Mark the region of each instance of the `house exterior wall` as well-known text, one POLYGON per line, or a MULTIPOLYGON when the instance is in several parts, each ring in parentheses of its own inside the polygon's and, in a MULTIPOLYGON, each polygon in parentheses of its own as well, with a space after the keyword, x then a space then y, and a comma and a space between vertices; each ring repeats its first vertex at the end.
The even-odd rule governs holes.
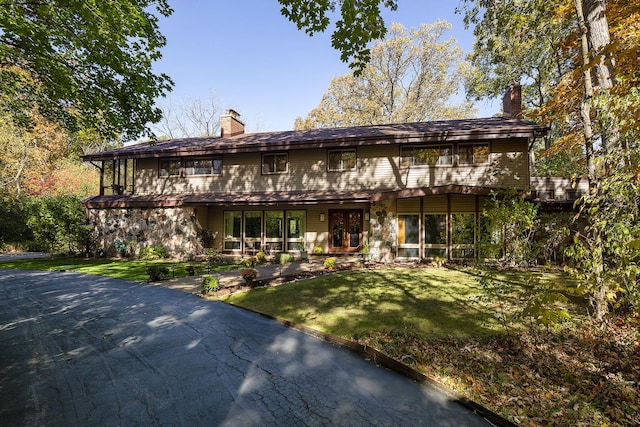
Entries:
POLYGON ((172 255, 185 258, 201 253, 203 249, 198 238, 198 232, 201 228, 194 208, 125 208, 121 209, 88 209, 88 221, 95 226, 98 233, 99 245, 105 250, 107 255, 115 256, 115 241, 119 240, 128 244, 130 255, 137 255, 141 248, 148 246, 161 245, 172 255))
POLYGON ((383 191, 441 186, 450 184, 525 189, 529 186, 529 169, 527 151, 527 140, 492 141, 490 160, 488 164, 468 166, 400 166, 400 147, 394 144, 358 147, 356 151, 357 159, 356 171, 327 171, 328 150, 324 149, 292 150, 288 152, 288 172, 277 174, 263 174, 261 170, 262 154, 258 152, 237 154, 225 154, 222 159, 222 174, 213 176, 159 177, 159 159, 138 159, 136 174, 136 195, 226 192, 235 193, 311 190, 351 190, 355 191, 375 189, 383 191))

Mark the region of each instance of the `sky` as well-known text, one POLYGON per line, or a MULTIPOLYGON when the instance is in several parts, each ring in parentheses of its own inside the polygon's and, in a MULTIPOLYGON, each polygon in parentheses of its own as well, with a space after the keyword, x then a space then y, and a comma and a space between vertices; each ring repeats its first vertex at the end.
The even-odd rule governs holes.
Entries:
MULTIPOLYGON (((340 61, 340 53, 331 47, 330 31, 309 36, 280 14, 280 5, 276 0, 174 0, 169 2, 175 12, 168 18, 160 18, 160 29, 167 39, 167 44, 163 49, 163 58, 155 64, 154 70, 169 75, 175 84, 173 91, 158 103, 161 108, 169 102, 175 106, 192 99, 208 100, 212 94, 223 114, 229 107, 239 112, 248 132, 284 131, 293 129, 296 117, 304 117, 318 105, 333 78, 351 72, 347 64, 340 61)), ((400 0, 397 11, 386 10, 383 16, 388 28, 393 21, 410 28, 444 19, 454 26, 444 38, 454 37, 465 52, 472 51, 473 32, 464 28, 461 15, 454 13, 459 0, 400 0)), ((491 116, 500 111, 498 102, 476 104, 479 117, 491 116)))

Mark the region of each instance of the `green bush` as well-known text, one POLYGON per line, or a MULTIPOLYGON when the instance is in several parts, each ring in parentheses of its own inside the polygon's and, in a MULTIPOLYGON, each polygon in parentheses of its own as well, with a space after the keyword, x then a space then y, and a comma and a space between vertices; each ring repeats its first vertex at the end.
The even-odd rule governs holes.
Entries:
POLYGON ((266 260, 266 254, 262 251, 261 251, 256 254, 256 258, 258 263, 264 263, 266 260))
POLYGON ((328 257, 324 262, 324 264, 323 265, 325 269, 331 270, 334 268, 336 260, 335 257, 328 257))
POLYGON ((287 253, 277 253, 275 257, 275 263, 279 264, 283 264, 293 262, 295 257, 291 254, 287 253))
POLYGON ((203 279, 202 285, 204 294, 205 293, 209 293, 218 291, 220 289, 220 285, 218 279, 214 276, 208 276, 203 279))
POLYGON ((167 253, 165 247, 158 245, 150 246, 141 248, 139 255, 140 259, 147 260, 151 260, 167 258, 167 253))
POLYGON ((315 247, 313 250, 313 254, 316 255, 322 255, 323 253, 323 249, 320 247, 315 247))
POLYGON ((169 268, 165 266, 159 265, 154 265, 147 267, 147 273, 151 282, 158 281, 165 279, 169 276, 169 268))

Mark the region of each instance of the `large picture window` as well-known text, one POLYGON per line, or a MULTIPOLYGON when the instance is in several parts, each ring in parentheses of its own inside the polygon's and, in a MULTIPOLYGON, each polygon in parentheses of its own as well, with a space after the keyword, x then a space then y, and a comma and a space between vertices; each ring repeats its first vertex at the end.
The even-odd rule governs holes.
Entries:
POLYGON ((304 242, 304 238, 306 234, 306 211, 300 210, 294 210, 290 211, 287 211, 287 251, 305 251, 304 242))
POLYGON ((459 144, 458 147, 458 164, 463 165, 472 165, 485 164, 489 162, 490 149, 488 144, 459 144))
POLYGON ((244 243, 245 251, 260 251, 262 242, 262 211, 246 211, 244 218, 245 222, 244 231, 244 243))
POLYGON ((242 212, 238 211, 228 211, 224 213, 224 250, 241 250, 242 234, 242 212))
POLYGON ((348 171, 356 169, 356 150, 328 150, 328 171, 348 171))
POLYGON ((471 213, 455 213, 451 215, 451 232, 452 258, 456 259, 465 258, 473 258, 475 254, 475 229, 476 227, 475 214, 471 213))
POLYGON ((416 258, 419 257, 419 253, 420 223, 418 214, 403 214, 398 216, 398 257, 416 258))
POLYGON ((279 252, 284 250, 284 211, 265 211, 265 250, 268 252, 279 252))
POLYGON ((400 165, 405 167, 408 166, 421 166, 425 165, 430 166, 449 166, 453 164, 453 158, 452 145, 434 145, 432 146, 401 147, 401 154, 400 165))
POLYGON ((262 174, 273 174, 284 173, 288 172, 288 153, 277 153, 275 154, 264 154, 262 157, 262 174))
POLYGON ((424 241, 425 245, 424 254, 424 258, 436 258, 434 257, 446 258, 447 242, 447 215, 443 213, 441 214, 425 214, 424 219, 424 241))

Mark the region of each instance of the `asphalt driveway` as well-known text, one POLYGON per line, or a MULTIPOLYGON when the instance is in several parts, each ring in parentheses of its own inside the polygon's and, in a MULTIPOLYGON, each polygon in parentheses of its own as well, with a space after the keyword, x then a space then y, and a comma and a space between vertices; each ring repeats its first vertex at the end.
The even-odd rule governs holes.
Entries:
POLYGON ((73 273, 24 271, 0 269, 0 426, 162 425, 167 426, 224 425, 235 426, 397 425, 462 426, 488 425, 481 417, 452 401, 438 390, 414 382, 343 350, 258 315, 214 301, 205 300, 182 292, 151 285, 73 273))

